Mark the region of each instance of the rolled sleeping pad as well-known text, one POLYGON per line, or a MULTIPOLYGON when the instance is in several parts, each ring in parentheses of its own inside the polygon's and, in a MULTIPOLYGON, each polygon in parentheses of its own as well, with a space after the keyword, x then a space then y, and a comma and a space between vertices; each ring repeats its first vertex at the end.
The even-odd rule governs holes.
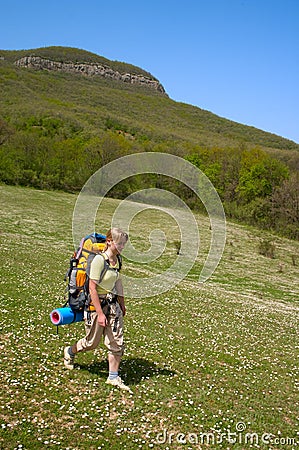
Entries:
POLYGON ((70 307, 65 307, 61 308, 58 308, 54 310, 50 313, 50 318, 52 323, 57 326, 60 325, 70 324, 73 323, 83 321, 84 317, 84 312, 78 312, 74 313, 70 307))

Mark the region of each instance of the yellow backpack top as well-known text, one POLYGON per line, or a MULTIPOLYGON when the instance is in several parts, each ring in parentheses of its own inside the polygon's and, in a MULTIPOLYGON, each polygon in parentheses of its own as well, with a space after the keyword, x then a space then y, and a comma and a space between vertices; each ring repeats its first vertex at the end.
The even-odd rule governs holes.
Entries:
POLYGON ((81 251, 81 255, 78 260, 77 266, 76 277, 76 285, 77 289, 82 289, 85 283, 86 279, 86 274, 87 262, 89 255, 101 253, 104 250, 106 245, 105 242, 93 242, 95 236, 91 235, 86 237, 81 251))

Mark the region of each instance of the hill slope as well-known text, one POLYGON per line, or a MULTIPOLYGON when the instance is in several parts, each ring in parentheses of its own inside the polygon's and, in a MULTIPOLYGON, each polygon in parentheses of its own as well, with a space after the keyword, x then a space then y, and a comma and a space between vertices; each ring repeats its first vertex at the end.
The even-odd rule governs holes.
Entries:
POLYGON ((123 74, 128 73, 139 75, 157 81, 152 75, 135 66, 113 61, 83 50, 61 47, 49 47, 39 49, 16 51, 0 51, 0 78, 3 91, 0 101, 2 114, 13 122, 32 115, 51 115, 73 119, 83 126, 89 125, 92 129, 105 129, 106 118, 112 118, 123 128, 127 129, 137 137, 142 137, 158 142, 162 139, 170 140, 182 143, 186 141, 194 144, 208 146, 243 145, 254 146, 258 145, 268 149, 299 150, 299 145, 291 141, 263 131, 227 120, 209 112, 193 106, 176 102, 168 98, 161 92, 156 92, 143 86, 133 85, 99 76, 88 77, 66 73, 24 68, 16 66, 15 62, 27 56, 36 56, 53 61, 68 63, 101 64, 123 74))

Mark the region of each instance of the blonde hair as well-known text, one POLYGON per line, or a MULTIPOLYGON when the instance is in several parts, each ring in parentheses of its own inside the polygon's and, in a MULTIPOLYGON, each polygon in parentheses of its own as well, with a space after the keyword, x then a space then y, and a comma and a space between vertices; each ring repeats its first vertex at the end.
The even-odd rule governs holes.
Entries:
MULTIPOLYGON (((114 227, 110 229, 109 229, 106 234, 106 243, 108 241, 107 240, 111 240, 117 243, 121 240, 124 239, 126 242, 128 239, 128 234, 119 228, 115 227, 114 227)), ((104 251, 107 250, 107 243, 106 245, 106 247, 104 251)))

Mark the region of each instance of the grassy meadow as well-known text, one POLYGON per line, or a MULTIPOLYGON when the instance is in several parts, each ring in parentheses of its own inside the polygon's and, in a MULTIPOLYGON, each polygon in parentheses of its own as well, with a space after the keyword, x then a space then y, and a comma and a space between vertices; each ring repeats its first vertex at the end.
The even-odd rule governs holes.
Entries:
MULTIPOLYGON (((59 327, 59 335, 49 319, 50 310, 63 305, 65 284, 63 280, 72 250, 72 215, 77 195, 51 191, 45 191, 2 185, 0 189, 1 287, 0 379, 1 383, 0 422, 0 448, 4 450, 17 449, 148 449, 152 448, 173 449, 295 449, 299 446, 298 339, 299 285, 298 280, 299 242, 289 240, 249 227, 228 223, 226 247, 218 268, 207 282, 201 285, 197 282, 209 245, 210 232, 208 218, 196 215, 201 236, 201 250, 195 265, 185 279, 166 293, 140 299, 127 299, 127 315, 125 319, 126 350, 121 366, 121 377, 132 388, 133 396, 105 385, 107 374, 106 350, 102 344, 95 352, 78 355, 75 371, 66 371, 63 365, 63 348, 84 334, 82 322, 59 327), (259 253, 260 245, 265 242, 272 245, 272 259, 259 253)), ((130 239, 141 250, 147 250, 149 232, 160 225, 167 237, 165 252, 155 264, 143 265, 124 260, 124 273, 146 276, 164 269, 176 256, 176 244, 180 234, 177 225, 162 214, 148 211, 136 216, 131 225, 130 239)), ((105 232, 119 201, 107 198, 104 203, 105 215, 97 218, 98 231, 105 232)))

